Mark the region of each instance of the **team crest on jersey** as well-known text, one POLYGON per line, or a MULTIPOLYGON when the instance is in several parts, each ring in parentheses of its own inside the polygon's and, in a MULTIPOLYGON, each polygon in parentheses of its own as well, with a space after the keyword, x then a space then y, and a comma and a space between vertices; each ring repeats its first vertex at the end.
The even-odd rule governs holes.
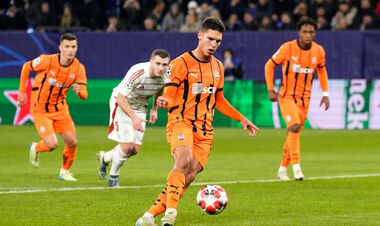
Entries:
POLYGON ((69 77, 71 81, 72 80, 75 78, 75 74, 74 73, 70 73, 69 77))
POLYGON ((185 137, 183 134, 179 134, 177 138, 178 138, 179 141, 183 141, 185 137))
POLYGON ((313 57, 312 60, 312 64, 316 64, 317 62, 317 61, 316 57, 313 57))
POLYGON ((217 79, 221 78, 220 77, 219 73, 216 69, 214 72, 216 80, 217 79))

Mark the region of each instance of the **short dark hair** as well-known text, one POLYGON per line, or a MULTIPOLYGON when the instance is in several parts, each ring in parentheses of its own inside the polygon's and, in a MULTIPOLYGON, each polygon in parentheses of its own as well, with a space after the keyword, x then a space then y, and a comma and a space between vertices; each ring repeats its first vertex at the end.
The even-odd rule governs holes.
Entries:
POLYGON ((209 29, 217 31, 223 34, 226 30, 224 25, 222 21, 219 18, 215 17, 206 17, 203 21, 202 23, 201 30, 207 30, 209 29))
POLYGON ((152 52, 151 57, 152 58, 157 55, 162 58, 169 58, 170 60, 170 56, 169 52, 163 49, 156 49, 152 52))
POLYGON ((312 25, 315 29, 316 31, 317 29, 317 22, 313 19, 309 18, 305 17, 307 18, 302 18, 298 21, 297 26, 297 31, 299 31, 303 25, 307 24, 308 25, 312 25))
POLYGON ((62 35, 61 34, 60 41, 61 43, 63 40, 67 40, 71 41, 74 40, 78 40, 76 36, 74 34, 70 33, 66 33, 62 35))

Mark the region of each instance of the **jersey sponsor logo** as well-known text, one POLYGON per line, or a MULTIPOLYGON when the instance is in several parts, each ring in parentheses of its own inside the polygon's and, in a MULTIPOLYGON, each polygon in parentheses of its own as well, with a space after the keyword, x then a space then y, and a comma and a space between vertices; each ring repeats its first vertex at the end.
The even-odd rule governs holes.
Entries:
POLYGON ((215 87, 204 87, 203 88, 202 83, 193 83, 192 86, 192 94, 199 94, 203 93, 203 94, 207 93, 212 94, 210 93, 215 93, 217 88, 215 87))
POLYGON ((209 93, 209 94, 217 92, 216 91, 216 87, 204 87, 202 93, 209 93))
POLYGON ((70 87, 70 85, 65 83, 58 83, 56 79, 50 78, 49 78, 48 82, 52 85, 58 87, 70 87))
POLYGON ((177 138, 179 141, 183 141, 185 138, 186 137, 182 134, 179 134, 177 138))
POLYGON ((35 58, 32 62, 33 68, 34 68, 38 65, 39 65, 42 59, 40 58, 42 57, 39 57, 35 58))
POLYGON ((301 73, 313 73, 313 69, 311 68, 301 68, 300 64, 293 64, 292 70, 294 71, 292 72, 301 73))

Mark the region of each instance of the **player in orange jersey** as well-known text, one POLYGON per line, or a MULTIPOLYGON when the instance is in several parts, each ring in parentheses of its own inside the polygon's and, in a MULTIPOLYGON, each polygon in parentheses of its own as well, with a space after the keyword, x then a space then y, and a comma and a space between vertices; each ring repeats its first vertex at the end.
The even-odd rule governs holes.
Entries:
POLYGON ((61 53, 50 55, 41 55, 33 60, 25 63, 22 69, 19 90, 18 103, 21 108, 27 101, 27 97, 25 88, 27 80, 31 71, 37 72, 32 89, 31 100, 31 110, 36 128, 42 139, 37 143, 32 142, 30 145, 30 162, 34 168, 39 166, 39 152, 51 152, 58 146, 58 141, 55 133, 60 133, 65 143, 63 155, 63 164, 59 174, 59 179, 69 181, 78 181, 72 175, 69 170, 75 158, 77 147, 76 130, 72 119, 70 115, 68 106, 66 102, 66 97, 70 87, 71 87, 78 97, 83 100, 87 98, 88 94, 86 86, 87 82, 85 68, 75 56, 78 47, 77 42, 77 37, 69 33, 61 35, 59 49, 61 53))
POLYGON ((294 178, 301 181, 304 177, 300 165, 300 141, 299 136, 305 121, 310 101, 311 87, 312 85, 314 72, 317 70, 320 83, 322 88, 323 94, 320 105, 325 104, 325 111, 329 108, 330 104, 328 94, 328 78, 325 66, 325 53, 323 47, 312 41, 316 34, 317 26, 316 22, 308 18, 300 20, 297 24, 299 39, 284 43, 274 55, 269 59, 265 65, 265 75, 269 98, 273 102, 278 101, 282 115, 287 125, 288 132, 286 141, 284 147, 284 151, 280 167, 277 175, 280 180, 289 180, 287 173, 287 168, 290 162, 292 163, 294 178), (274 91, 273 84, 274 69, 278 64, 282 64, 283 78, 282 85, 278 93, 274 91))
POLYGON ((157 98, 157 103, 158 107, 168 109, 167 140, 169 142, 174 161, 174 166, 167 178, 167 186, 160 194, 152 207, 137 221, 136 225, 155 225, 154 220, 157 215, 165 212, 165 216, 161 219, 161 225, 174 225, 177 213, 177 203, 184 193, 186 188, 190 185, 197 175, 204 169, 213 141, 213 129, 212 124, 215 108, 227 116, 240 122, 244 129, 248 130, 250 136, 255 136, 255 132, 259 129, 254 125, 233 107, 230 104, 223 96, 224 74, 224 68, 222 63, 217 59, 213 55, 221 43, 225 28, 222 21, 215 17, 208 17, 203 21, 201 29, 198 33, 198 45, 196 49, 188 51, 175 59, 170 63, 167 75, 170 81, 166 83, 163 96, 157 98))

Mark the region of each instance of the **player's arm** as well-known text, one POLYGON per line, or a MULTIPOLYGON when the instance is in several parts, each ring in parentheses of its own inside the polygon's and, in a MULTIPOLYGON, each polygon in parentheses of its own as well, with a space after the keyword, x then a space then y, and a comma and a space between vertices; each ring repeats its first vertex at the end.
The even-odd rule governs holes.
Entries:
POLYGON ((87 86, 87 81, 85 69, 83 65, 80 65, 78 77, 76 80, 76 83, 72 84, 72 88, 73 90, 79 98, 83 100, 87 99, 88 95, 87 86))
POLYGON ((20 107, 22 107, 26 104, 27 100, 26 87, 26 85, 30 72, 33 71, 32 65, 32 61, 25 62, 22 68, 20 79, 19 89, 19 93, 17 98, 17 102, 20 107))
POLYGON ((144 131, 142 124, 144 122, 146 122, 146 120, 141 118, 136 115, 134 111, 130 106, 130 105, 127 100, 127 97, 123 95, 123 94, 119 92, 116 98, 116 101, 119 107, 131 118, 133 125, 134 129, 141 132, 145 132, 144 131))
POLYGON ((153 104, 149 114, 149 122, 150 124, 154 124, 156 121, 158 117, 158 111, 157 113, 158 108, 157 103, 157 98, 163 94, 163 89, 160 90, 160 91, 153 96, 153 104))
POLYGON ((325 110, 328 110, 330 105, 328 89, 328 76, 327 71, 325 65, 325 53, 322 47, 320 47, 321 54, 322 56, 320 62, 317 67, 318 78, 322 89, 323 95, 320 104, 320 106, 325 105, 325 110))
POLYGON ((218 89, 216 95, 216 108, 223 114, 235 120, 240 122, 244 129, 244 131, 248 129, 250 137, 251 136, 255 136, 255 132, 260 130, 259 129, 258 127, 257 127, 251 122, 246 118, 228 102, 225 98, 223 94, 223 89, 218 89))

